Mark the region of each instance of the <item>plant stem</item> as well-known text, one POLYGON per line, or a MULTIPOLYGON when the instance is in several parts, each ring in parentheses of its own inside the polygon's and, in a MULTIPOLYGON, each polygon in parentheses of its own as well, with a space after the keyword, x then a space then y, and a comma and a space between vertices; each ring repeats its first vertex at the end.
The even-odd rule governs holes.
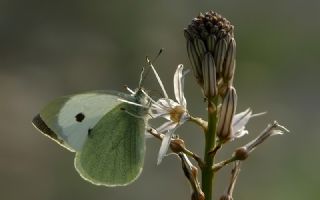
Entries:
POLYGON ((205 135, 205 141, 204 160, 205 164, 202 170, 202 189, 205 195, 205 200, 211 200, 212 198, 212 193, 214 176, 214 172, 212 169, 212 167, 214 163, 214 156, 210 155, 209 153, 214 147, 215 149, 216 133, 218 119, 216 106, 218 101, 218 97, 212 100, 214 101, 208 101, 208 127, 207 131, 205 135))

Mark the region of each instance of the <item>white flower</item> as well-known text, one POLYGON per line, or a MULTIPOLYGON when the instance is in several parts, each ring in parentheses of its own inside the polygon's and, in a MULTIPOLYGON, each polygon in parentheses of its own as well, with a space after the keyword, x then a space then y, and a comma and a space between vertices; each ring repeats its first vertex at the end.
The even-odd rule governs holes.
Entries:
POLYGON ((160 133, 164 134, 158 156, 157 164, 160 164, 164 156, 165 156, 170 145, 171 139, 175 130, 190 118, 190 116, 187 110, 187 104, 186 100, 184 96, 184 77, 187 72, 183 72, 183 65, 178 65, 177 69, 174 75, 174 92, 176 101, 169 98, 166 92, 160 79, 155 71, 153 67, 152 68, 156 75, 164 94, 164 98, 160 98, 157 102, 152 100, 151 109, 151 117, 156 118, 162 117, 169 121, 164 123, 159 127, 155 130, 160 133))
POLYGON ((235 138, 239 138, 245 135, 246 134, 248 134, 248 131, 244 129, 246 125, 251 118, 265 114, 265 112, 256 114, 252 114, 252 110, 249 108, 244 111, 235 115, 234 116, 232 122, 232 135, 230 139, 230 140, 234 140, 235 138))
MULTIPOLYGON (((156 101, 149 96, 144 90, 139 87, 141 92, 146 96, 151 103, 151 107, 134 102, 119 98, 120 101, 133 105, 149 109, 149 113, 153 119, 161 117, 169 120, 156 129, 157 132, 164 135, 159 152, 157 164, 158 163, 159 165, 163 158, 166 154, 171 142, 171 139, 175 130, 190 118, 190 116, 186 108, 187 104, 186 100, 184 96, 184 77, 189 70, 184 72, 182 63, 178 66, 174 75, 174 92, 176 101, 169 98, 162 82, 152 63, 148 60, 150 67, 153 71, 162 90, 164 97, 156 101)), ((135 93, 134 91, 127 87, 127 89, 133 96, 135 93)), ((146 137, 150 137, 150 133, 146 133, 146 137)), ((128 114, 135 116, 134 114, 128 112, 128 114)), ((142 77, 139 86, 141 84, 142 77)))

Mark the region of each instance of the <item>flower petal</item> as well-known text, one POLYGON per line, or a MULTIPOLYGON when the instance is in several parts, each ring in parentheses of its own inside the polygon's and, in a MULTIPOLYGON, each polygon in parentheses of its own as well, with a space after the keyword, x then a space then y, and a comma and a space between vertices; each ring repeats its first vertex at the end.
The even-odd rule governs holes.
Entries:
POLYGON ((190 116, 188 112, 184 112, 180 119, 179 124, 181 125, 190 119, 190 116))
POLYGON ((249 108, 244 111, 235 115, 234 115, 232 124, 233 128, 233 132, 235 133, 244 129, 244 128, 248 122, 252 114, 252 112, 250 108, 249 108))
POLYGON ((271 134, 271 136, 277 135, 281 135, 284 134, 284 131, 280 130, 273 130, 271 134))
POLYGON ((159 84, 161 88, 165 98, 168 99, 168 96, 163 84, 160 78, 160 77, 154 67, 152 63, 148 60, 148 62, 150 66, 150 67, 154 73, 159 84))
POLYGON ((156 113, 158 112, 153 113, 151 112, 150 114, 152 118, 155 118, 153 119, 161 117, 166 119, 169 120, 170 120, 170 114, 169 114, 166 112, 162 112, 156 113))
POLYGON ((246 125, 251 118, 263 115, 267 112, 256 113, 258 114, 252 114, 252 112, 251 108, 249 108, 244 111, 235 115, 234 114, 233 121, 233 132, 235 133, 244 130, 246 125))
POLYGON ((177 103, 170 99, 162 98, 160 98, 157 102, 157 104, 163 108, 165 110, 170 111, 170 109, 180 105, 180 104, 177 103))
POLYGON ((177 126, 173 129, 172 129, 167 133, 165 135, 162 141, 158 156, 157 163, 157 165, 159 165, 166 154, 169 148, 171 142, 171 138, 173 134, 177 127, 177 126))
POLYGON ((156 129, 156 131, 160 133, 164 133, 173 129, 174 129, 177 124, 178 123, 176 123, 172 121, 168 121, 164 123, 162 125, 156 129))
POLYGON ((231 139, 239 138, 249 133, 248 132, 248 131, 243 129, 241 130, 240 130, 236 132, 235 132, 231 135, 233 135, 233 138, 231 139))
POLYGON ((184 96, 184 82, 183 65, 181 64, 179 65, 178 65, 177 69, 174 75, 174 91, 175 97, 178 103, 184 107, 186 107, 186 100, 184 96))

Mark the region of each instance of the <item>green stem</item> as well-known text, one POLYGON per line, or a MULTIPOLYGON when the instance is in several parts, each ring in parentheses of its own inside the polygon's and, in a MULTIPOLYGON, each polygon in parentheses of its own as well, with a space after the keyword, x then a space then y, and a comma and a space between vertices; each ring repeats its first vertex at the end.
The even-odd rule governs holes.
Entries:
POLYGON ((217 110, 215 105, 217 105, 218 99, 219 98, 216 98, 212 101, 214 102, 208 101, 208 127, 207 131, 205 135, 205 143, 204 160, 205 164, 203 168, 202 169, 202 189, 205 195, 205 200, 211 200, 212 198, 212 193, 214 176, 214 172, 212 169, 212 167, 214 163, 214 156, 209 154, 210 150, 211 150, 215 147, 217 122, 218 121, 217 110))

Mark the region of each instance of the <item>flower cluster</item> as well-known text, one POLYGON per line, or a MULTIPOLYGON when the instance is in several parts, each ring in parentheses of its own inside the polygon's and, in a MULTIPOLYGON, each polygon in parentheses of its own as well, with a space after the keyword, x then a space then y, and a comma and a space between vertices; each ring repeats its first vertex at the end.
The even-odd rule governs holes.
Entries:
POLYGON ((138 106, 142 106, 148 108, 150 116, 154 119, 163 118, 167 121, 156 129, 152 128, 148 129, 150 134, 161 140, 161 146, 159 151, 157 163, 159 164, 167 153, 169 148, 180 157, 183 171, 191 186, 193 191, 191 199, 200 200, 210 200, 212 195, 212 186, 213 174, 225 166, 233 162, 235 163, 227 192, 220 197, 221 200, 233 200, 232 195, 238 175, 239 175, 241 162, 245 160, 253 150, 271 136, 289 132, 285 127, 275 122, 271 124, 258 136, 247 144, 235 150, 231 158, 215 163, 214 158, 217 152, 225 142, 229 142, 248 133, 245 128, 249 120, 264 113, 252 114, 252 110, 249 108, 242 112, 236 114, 237 102, 237 95, 236 90, 233 84, 236 64, 236 44, 234 36, 234 27, 229 21, 213 11, 210 11, 193 19, 190 25, 183 31, 187 42, 187 50, 193 73, 208 103, 208 122, 199 118, 191 116, 187 109, 187 101, 184 95, 184 78, 188 71, 184 71, 183 65, 178 65, 173 77, 174 93, 175 98, 174 100, 169 97, 159 76, 151 62, 148 60, 150 67, 154 73, 163 92, 163 97, 156 100, 152 99, 142 88, 141 90, 152 104, 150 106, 140 105, 134 102, 123 101, 138 106), (182 139, 174 136, 175 131, 187 121, 192 121, 199 125, 205 132, 205 149, 203 159, 188 149, 182 139), (188 157, 193 158, 198 164, 202 177, 202 186, 198 180, 198 169, 189 161, 188 157))
POLYGON ((217 105, 219 114, 219 119, 217 131, 217 136, 222 143, 232 140, 247 133, 243 128, 246 124, 252 113, 246 111, 240 115, 235 115, 237 103, 237 97, 236 90, 233 85, 234 74, 236 63, 236 43, 234 37, 234 27, 229 21, 213 11, 208 12, 200 15, 192 20, 191 24, 185 29, 185 37, 187 41, 187 46, 188 56, 190 60, 195 78, 202 89, 205 96, 209 101, 216 98, 219 98, 221 103, 217 105), (242 126, 239 126, 234 127, 234 124, 238 124, 242 126))
POLYGON ((187 50, 194 74, 197 81, 202 88, 205 96, 209 98, 225 92, 224 87, 233 85, 232 84, 235 68, 236 44, 234 37, 234 26, 229 21, 213 11, 208 12, 200 15, 192 20, 191 24, 185 29, 184 34, 187 41, 187 50))
MULTIPOLYGON (((237 97, 236 90, 233 86, 233 80, 235 68, 236 44, 234 37, 234 28, 229 21, 214 12, 210 11, 205 14, 201 14, 196 18, 192 20, 192 22, 184 32, 187 43, 187 49, 192 68, 193 73, 205 96, 208 102, 217 97, 221 99, 221 105, 216 105, 219 109, 219 119, 217 127, 217 135, 221 143, 227 142, 240 137, 247 133, 245 126, 251 117, 255 116, 249 109, 236 115, 237 97)), ((167 121, 156 130, 164 135, 158 157, 158 165, 165 155, 169 147, 171 139, 175 130, 190 118, 187 108, 187 102, 184 96, 184 77, 183 66, 179 65, 174 75, 174 90, 176 101, 169 98, 165 90, 160 78, 151 63, 153 70, 164 93, 164 98, 152 102, 151 110, 153 118, 164 117, 167 121)))

